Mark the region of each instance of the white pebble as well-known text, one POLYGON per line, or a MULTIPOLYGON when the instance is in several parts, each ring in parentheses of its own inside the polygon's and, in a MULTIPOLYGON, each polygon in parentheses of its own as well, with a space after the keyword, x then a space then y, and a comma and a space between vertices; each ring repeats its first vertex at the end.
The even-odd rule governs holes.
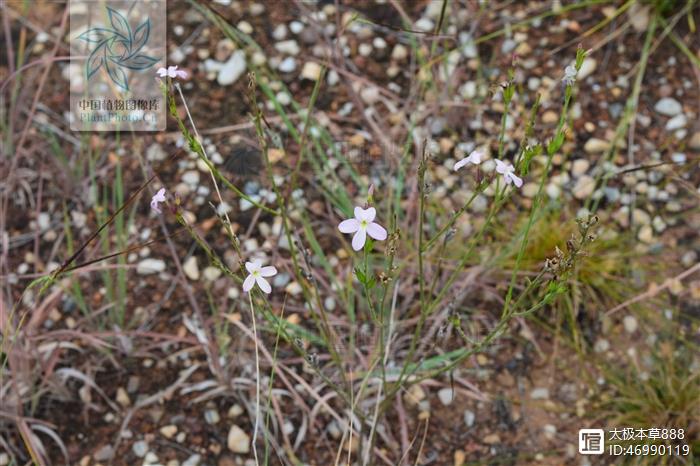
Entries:
POLYGON ((623 322, 624 327, 626 332, 631 334, 635 332, 638 328, 638 324, 637 319, 633 316, 629 315, 624 317, 623 322))
POLYGON ((294 56, 298 55, 300 52, 300 48, 296 40, 287 40, 283 41, 275 43, 275 49, 281 53, 294 56))
POLYGON ((163 272, 165 270, 166 266, 165 262, 160 259, 149 258, 145 259, 138 263, 137 268, 137 273, 141 275, 145 275, 163 272))
POLYGON ((183 264, 182 266, 184 274, 190 279, 194 281, 198 280, 200 276, 200 272, 198 266, 197 260, 195 256, 190 256, 183 264))
POLYGON ((210 281, 214 281, 219 278, 221 274, 221 270, 213 266, 209 266, 204 269, 203 274, 205 280, 210 281))
POLYGON ((471 427, 474 425, 475 421, 475 414, 473 411, 469 410, 465 410, 464 413, 464 421, 467 427, 471 427))
POLYGON ((363 43, 359 45, 358 50, 359 54, 364 57, 367 57, 372 53, 373 49, 372 45, 364 43, 363 43))
POLYGON ((666 97, 661 99, 655 104, 654 108, 657 112, 667 116, 676 116, 682 112, 682 107, 680 103, 676 100, 670 97, 666 97))
POLYGON ((238 80, 242 74, 246 71, 247 67, 245 52, 241 50, 236 50, 229 59, 219 70, 217 78, 218 85, 224 86, 232 84, 238 80))
POLYGON ((288 31, 286 25, 282 24, 278 24, 274 29, 272 33, 273 38, 278 41, 284 40, 286 38, 288 31))
POLYGON ((290 31, 295 34, 299 34, 304 28, 304 24, 298 21, 292 21, 289 26, 290 31))
POLYGON ((685 114, 681 113, 672 118, 666 123, 665 128, 666 131, 674 131, 686 127, 688 120, 685 114))
POLYGON ((146 454, 148 450, 148 443, 142 440, 135 442, 132 446, 132 450, 135 455, 140 458, 143 458, 146 454))
POLYGON ((227 446, 232 452, 236 453, 247 454, 250 450, 250 437, 239 427, 234 424, 230 429, 227 438, 227 446))
POLYGON ((449 387, 438 390, 438 397, 440 401, 444 406, 448 406, 453 402, 455 397, 455 393, 453 389, 449 387))
POLYGON ((253 33, 253 28, 251 24, 246 21, 240 21, 237 26, 239 30, 245 34, 249 35, 253 33))
POLYGON ((434 24, 433 21, 427 18, 420 18, 415 24, 415 28, 420 31, 427 32, 432 32, 434 28, 434 24))
POLYGON ((278 66, 279 71, 283 72, 284 73, 289 73, 295 70, 297 65, 296 60, 292 57, 286 57, 278 66))

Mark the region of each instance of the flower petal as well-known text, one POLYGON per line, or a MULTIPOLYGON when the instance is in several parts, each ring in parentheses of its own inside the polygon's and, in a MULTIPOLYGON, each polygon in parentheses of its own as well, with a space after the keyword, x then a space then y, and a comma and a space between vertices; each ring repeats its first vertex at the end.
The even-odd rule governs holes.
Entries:
POLYGON ((255 280, 260 288, 261 288, 261 290, 267 294, 271 293, 271 287, 267 280, 260 276, 259 276, 255 278, 255 280))
POLYGON ((498 159, 494 159, 494 160, 496 164, 496 171, 501 174, 503 174, 505 173, 507 169, 507 165, 502 161, 498 159))
POLYGON ((265 266, 267 267, 262 267, 260 270, 260 275, 263 277, 269 277, 273 276, 277 274, 277 269, 273 266, 265 266))
POLYGON ((367 232, 369 236, 376 240, 382 241, 386 240, 388 235, 386 230, 382 226, 374 222, 369 224, 367 228, 367 232))
POLYGON ((370 207, 367 209, 363 209, 360 207, 355 207, 354 212, 356 219, 360 221, 372 222, 376 216, 376 210, 374 207, 370 207))
POLYGON ((163 213, 162 212, 160 209, 156 200, 152 200, 150 204, 152 210, 159 214, 163 213))
POLYGON ((352 246, 355 251, 360 251, 364 247, 366 240, 366 229, 359 229, 353 237, 352 242, 352 246))
POLYGON ((247 276, 243 283, 243 290, 244 292, 248 292, 251 290, 255 283, 255 278, 252 274, 247 276))
POLYGON ((245 267, 247 271, 251 274, 260 269, 259 265, 254 262, 247 261, 245 264, 245 267))
POLYGON ((512 180, 515 186, 519 188, 522 186, 523 182, 521 178, 512 173, 508 175, 512 180))
POLYGON ((338 229, 343 233, 353 233, 359 230, 360 224, 358 220, 353 218, 354 219, 348 219, 343 221, 338 225, 338 229))
POLYGON ((186 71, 182 70, 179 70, 175 72, 175 76, 178 78, 182 79, 186 79, 188 78, 188 74, 186 71))
POLYGON ((453 170, 456 171, 463 167, 469 163, 471 163, 471 161, 469 157, 467 157, 460 160, 454 164, 453 170))
POLYGON ((469 154, 468 158, 470 162, 476 165, 480 164, 483 156, 482 152, 478 150, 474 150, 469 154))

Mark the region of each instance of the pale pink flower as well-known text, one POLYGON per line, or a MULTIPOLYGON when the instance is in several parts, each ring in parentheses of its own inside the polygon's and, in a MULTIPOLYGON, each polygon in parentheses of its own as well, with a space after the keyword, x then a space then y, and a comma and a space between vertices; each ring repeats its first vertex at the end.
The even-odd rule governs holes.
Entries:
POLYGON ((515 175, 515 170, 512 164, 494 158, 496 165, 496 170, 498 173, 503 175, 506 185, 513 183, 516 187, 520 188, 523 183, 522 179, 515 175))
POLYGON ((154 211, 159 214, 163 213, 162 212, 159 207, 159 203, 165 202, 166 199, 165 194, 166 191, 165 188, 161 188, 152 198, 150 205, 153 211, 154 211))
POLYGON ((482 152, 478 150, 474 150, 466 157, 456 162, 453 168, 456 171, 470 163, 475 165, 479 165, 483 156, 482 152))
POLYGON ((374 239, 381 241, 386 240, 387 236, 387 231, 377 223, 373 222, 376 216, 376 210, 373 206, 365 210, 360 207, 355 207, 354 212, 355 218, 344 220, 338 225, 338 229, 343 233, 355 233, 352 240, 352 246, 355 251, 359 251, 363 248, 366 242, 366 238, 367 234, 374 239))
POLYGON ((161 67, 157 70, 157 74, 161 77, 169 77, 174 79, 177 78, 183 79, 187 79, 188 75, 187 71, 182 70, 178 70, 178 66, 168 66, 168 68, 161 67))
POLYGON ((262 262, 256 259, 251 262, 246 262, 245 267, 249 274, 243 283, 243 288, 244 292, 250 292, 256 282, 260 289, 267 294, 271 293, 271 287, 267 280, 263 277, 271 277, 277 274, 277 269, 273 266, 262 266, 262 262))
POLYGON ((570 86, 574 84, 576 80, 577 74, 578 71, 576 70, 575 66, 571 65, 567 65, 565 69, 565 74, 563 79, 562 80, 565 84, 570 86))

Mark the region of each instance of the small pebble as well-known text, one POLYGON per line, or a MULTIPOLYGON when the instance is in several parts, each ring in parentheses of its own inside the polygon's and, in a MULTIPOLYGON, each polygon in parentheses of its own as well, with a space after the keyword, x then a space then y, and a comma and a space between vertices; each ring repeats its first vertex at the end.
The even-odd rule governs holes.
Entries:
POLYGON ((585 159, 577 159, 573 162, 571 171, 573 177, 577 178, 585 174, 588 170, 590 166, 590 162, 585 159))
POLYGON ((661 99, 655 104, 654 109, 655 111, 664 115, 672 117, 678 115, 682 112, 682 105, 678 101, 670 97, 666 97, 661 99))
POLYGON ((44 231, 50 228, 50 218, 49 214, 45 212, 42 212, 38 214, 37 219, 37 224, 40 230, 44 231))
POLYGON ((427 32, 433 32, 434 26, 434 25, 433 21, 427 18, 420 18, 415 24, 415 28, 420 31, 427 32))
POLYGON ((674 131, 683 128, 687 127, 688 120, 685 114, 679 114, 672 118, 666 123, 665 128, 666 131, 674 131))
POLYGON ((631 334, 635 332, 638 328, 638 324, 637 319, 633 316, 629 315, 624 317, 623 321, 623 325, 626 332, 631 334))
POLYGON ((697 262, 698 256, 697 252, 693 250, 690 250, 683 254, 681 258, 681 264, 685 267, 687 268, 692 266, 693 265, 697 262))
POLYGON ((683 153, 675 153, 671 155, 671 157, 672 161, 677 164, 681 164, 685 163, 687 159, 685 154, 683 153))
POLYGON ((170 439, 174 437, 178 430, 177 426, 173 425, 166 425, 159 430, 160 432, 165 438, 170 439))
POLYGON ((367 57, 372 53, 373 49, 372 45, 364 43, 363 43, 359 45, 358 50, 359 54, 364 57, 367 57))
POLYGON ((597 67, 597 61, 592 57, 587 57, 583 62, 581 67, 578 72, 577 79, 582 80, 593 74, 597 67))
POLYGON ((200 464, 201 460, 201 455, 197 454, 193 454, 185 460, 182 464, 182 466, 197 466, 200 464))
POLYGON ((468 409, 464 411, 464 421, 467 427, 471 427, 474 425, 475 421, 475 413, 472 411, 468 409))
POLYGON ((196 257, 191 255, 182 265, 183 271, 184 273, 189 279, 195 281, 200 279, 200 273, 196 257))
POLYGON ((230 428, 227 438, 227 445, 228 449, 235 453, 247 454, 250 450, 250 438, 241 428, 234 424, 230 428))
POLYGON ((137 264, 137 273, 141 275, 145 275, 159 273, 165 271, 166 265, 164 261, 160 259, 149 258, 143 260, 137 264))
POLYGON ((278 66, 278 70, 284 73, 289 73, 295 70, 297 65, 296 60, 292 57, 286 57, 278 66))
POLYGON ((610 348, 610 344, 608 340, 604 339, 599 339, 595 342, 594 347, 594 351, 598 353, 601 353, 609 350, 610 348))
POLYGON ((647 244, 651 244, 654 240, 653 229, 651 225, 644 225, 639 231, 637 236, 640 241, 647 244))
POLYGON ((288 31, 286 25, 282 24, 278 24, 274 29, 272 33, 273 38, 278 41, 281 41, 285 39, 287 35, 288 31))
POLYGON ((301 73, 301 78, 309 80, 316 81, 320 78, 322 67, 318 63, 309 61, 309 62, 304 63, 301 73))
POLYGON ((102 447, 93 455, 95 460, 100 461, 105 461, 105 462, 110 460, 114 457, 115 453, 113 447, 110 445, 106 445, 102 447))
POLYGON ((251 24, 246 21, 242 21, 238 23, 237 28, 242 32, 245 34, 249 35, 253 33, 253 28, 251 24))
POLYGON ((582 200, 588 198, 592 194, 595 189, 595 180, 591 177, 587 175, 582 175, 578 180, 572 191, 575 198, 582 200))
POLYGON ((448 406, 454 401, 455 393, 453 389, 449 387, 438 390, 438 397, 440 401, 444 406, 448 406))
POLYGON ((227 86, 236 82, 243 74, 246 71, 247 67, 245 52, 241 50, 236 50, 231 56, 227 62, 218 70, 217 83, 222 86, 227 86))
POLYGON ((140 458, 143 458, 146 454, 149 448, 148 443, 142 440, 138 441, 136 441, 132 446, 132 450, 135 455, 140 458))
POLYGON ((523 195, 528 198, 534 198, 537 193, 539 189, 539 185, 536 183, 527 183, 523 186, 522 191, 523 195))
POLYGON ((126 407, 130 406, 131 405, 131 401, 126 390, 122 387, 118 387, 116 395, 116 400, 121 406, 126 407))
POLYGON ((550 439, 554 438, 557 431, 557 429, 555 425, 551 424, 546 424, 543 428, 544 433, 546 438, 550 439))
POLYGON ((239 416, 243 413, 243 409, 240 405, 236 404, 233 404, 229 409, 227 413, 227 417, 232 419, 235 418, 239 416))
POLYGON ((208 424, 217 424, 220 420, 220 416, 218 411, 214 409, 207 409, 204 414, 205 419, 208 424))
POLYGON ((217 280, 221 275, 221 270, 213 266, 209 266, 204 269, 203 274, 204 279, 211 282, 217 280))
POLYGON ((584 151, 591 154, 601 153, 607 151, 610 147, 610 143, 604 140, 596 138, 590 138, 584 145, 584 151))
POLYGON ((281 53, 289 55, 295 56, 299 54, 301 50, 296 40, 286 40, 275 43, 275 49, 281 53))
POLYGON ((691 137, 688 143, 688 147, 693 150, 695 151, 699 151, 700 149, 700 132, 695 132, 691 137))
POLYGON ((293 34, 298 34, 304 30, 304 24, 298 21, 292 21, 289 26, 289 28, 293 34))

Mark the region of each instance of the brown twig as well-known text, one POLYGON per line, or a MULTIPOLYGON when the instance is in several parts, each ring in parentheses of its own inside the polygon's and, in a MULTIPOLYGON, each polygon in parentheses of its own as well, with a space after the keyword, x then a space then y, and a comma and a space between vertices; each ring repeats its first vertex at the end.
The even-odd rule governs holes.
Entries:
POLYGON ((645 292, 612 308, 605 313, 608 316, 613 314, 629 306, 641 301, 655 297, 661 292, 670 287, 675 283, 683 280, 697 271, 700 270, 700 263, 698 263, 676 276, 665 280, 661 285, 652 287, 645 292))

